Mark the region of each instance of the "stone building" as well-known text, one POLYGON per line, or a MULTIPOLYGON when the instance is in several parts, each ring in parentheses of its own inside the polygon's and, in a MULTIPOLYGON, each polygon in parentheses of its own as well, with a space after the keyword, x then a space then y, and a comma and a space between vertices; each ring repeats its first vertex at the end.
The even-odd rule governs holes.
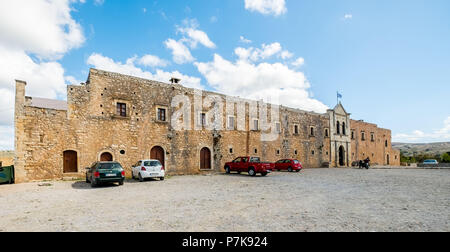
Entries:
POLYGON ((183 87, 176 78, 169 84, 98 70, 91 69, 86 84, 67 86, 67 102, 25 96, 26 81, 16 81, 15 116, 15 155, 16 181, 21 182, 48 179, 57 179, 66 176, 83 176, 86 168, 94 162, 112 160, 120 162, 129 173, 132 165, 139 160, 151 158, 160 160, 169 174, 195 174, 221 170, 225 162, 244 155, 260 156, 264 161, 275 161, 285 158, 297 158, 308 168, 321 167, 348 167, 354 161, 370 156, 373 162, 383 165, 399 165, 399 152, 391 147, 391 134, 389 130, 379 129, 376 125, 352 120, 341 104, 324 114, 320 114, 198 90, 183 87))
POLYGON ((0 151, 0 167, 5 166, 9 166, 13 165, 14 161, 14 152, 12 151, 0 151))

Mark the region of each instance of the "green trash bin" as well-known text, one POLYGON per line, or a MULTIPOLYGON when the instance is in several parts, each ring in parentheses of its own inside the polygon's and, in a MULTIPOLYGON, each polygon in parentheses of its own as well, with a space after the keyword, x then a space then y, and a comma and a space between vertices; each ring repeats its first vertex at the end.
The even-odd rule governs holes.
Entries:
POLYGON ((14 182, 14 166, 10 166, 6 167, 0 167, 0 184, 6 183, 11 184, 15 183, 14 182))

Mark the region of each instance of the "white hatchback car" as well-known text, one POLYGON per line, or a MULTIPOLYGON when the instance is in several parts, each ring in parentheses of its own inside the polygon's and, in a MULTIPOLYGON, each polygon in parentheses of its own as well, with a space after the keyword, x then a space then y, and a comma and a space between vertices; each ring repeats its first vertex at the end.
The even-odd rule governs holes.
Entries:
POLYGON ((142 182, 146 179, 151 178, 159 178, 160 180, 164 180, 165 174, 165 169, 163 165, 157 160, 141 160, 136 163, 132 168, 132 178, 135 179, 139 179, 140 182, 142 182))

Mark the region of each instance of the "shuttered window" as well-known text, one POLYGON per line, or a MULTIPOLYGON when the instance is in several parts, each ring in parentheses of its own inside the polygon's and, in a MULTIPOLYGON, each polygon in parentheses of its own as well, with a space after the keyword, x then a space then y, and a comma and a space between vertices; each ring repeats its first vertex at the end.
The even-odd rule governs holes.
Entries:
POLYGON ((126 104, 124 103, 117 103, 117 113, 119 116, 126 117, 127 115, 127 111, 126 104))

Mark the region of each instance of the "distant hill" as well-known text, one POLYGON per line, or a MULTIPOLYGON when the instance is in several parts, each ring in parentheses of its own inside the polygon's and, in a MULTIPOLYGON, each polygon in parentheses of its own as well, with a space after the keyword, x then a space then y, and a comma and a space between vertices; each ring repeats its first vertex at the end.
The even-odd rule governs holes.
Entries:
POLYGON ((413 156, 413 154, 420 155, 420 154, 435 155, 442 154, 448 152, 450 152, 450 142, 443 142, 439 143, 426 143, 422 144, 400 143, 392 143, 392 146, 397 149, 404 153, 405 156, 413 156))

